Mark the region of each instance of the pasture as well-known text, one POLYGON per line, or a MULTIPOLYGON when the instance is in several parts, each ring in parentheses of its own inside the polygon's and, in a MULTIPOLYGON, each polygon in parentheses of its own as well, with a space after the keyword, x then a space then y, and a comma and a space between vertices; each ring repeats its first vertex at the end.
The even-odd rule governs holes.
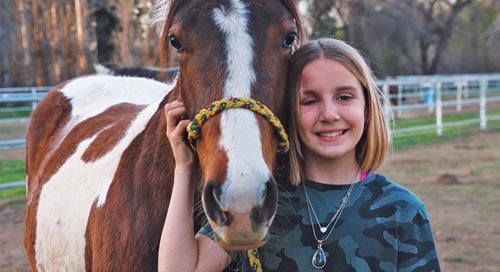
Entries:
MULTIPOLYGON (((393 152, 381 172, 416 192, 426 204, 431 220, 443 271, 500 271, 500 234, 497 225, 500 212, 498 208, 500 204, 500 182, 498 178, 500 161, 500 149, 497 144, 500 140, 500 130, 494 129, 489 132, 476 132, 450 140, 414 147, 407 147, 393 152), (446 174, 455 175, 457 179, 447 178, 446 174)), ((0 249, 3 254, 0 255, 0 271, 27 271, 28 267, 22 244, 22 235, 24 224, 24 196, 0 200, 0 249)), ((23 150, 9 151, 8 157, 22 157, 23 150)), ((6 159, 7 154, 4 150, 0 155, 0 160, 6 159)))

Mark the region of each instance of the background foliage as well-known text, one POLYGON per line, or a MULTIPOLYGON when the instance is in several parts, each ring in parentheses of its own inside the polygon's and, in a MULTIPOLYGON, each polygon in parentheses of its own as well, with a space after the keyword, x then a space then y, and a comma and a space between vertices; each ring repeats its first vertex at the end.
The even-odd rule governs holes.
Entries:
MULTIPOLYGON (((500 1, 491 0, 299 0, 307 32, 311 38, 332 36, 348 41, 363 52, 380 78, 389 75, 416 74, 486 73, 500 71, 500 56, 498 52, 500 41, 500 1)), ((0 5, 0 81, 0 86, 52 85, 76 76, 94 72, 94 63, 122 67, 155 66, 160 64, 158 51, 160 26, 148 27, 149 12, 154 0, 1 0, 0 5)), ((168 63, 174 67, 177 61, 173 57, 168 63)))

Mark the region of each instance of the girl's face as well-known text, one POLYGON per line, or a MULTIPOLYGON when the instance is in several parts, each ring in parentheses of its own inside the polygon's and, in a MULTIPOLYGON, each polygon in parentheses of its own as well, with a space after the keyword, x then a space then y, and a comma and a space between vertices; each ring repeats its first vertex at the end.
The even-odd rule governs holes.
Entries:
POLYGON ((355 160, 355 148, 362 135, 365 122, 365 99, 361 85, 353 74, 337 61, 322 58, 313 61, 305 66, 301 76, 301 83, 299 87, 299 135, 304 147, 304 158, 307 163, 323 162, 331 160, 355 160))

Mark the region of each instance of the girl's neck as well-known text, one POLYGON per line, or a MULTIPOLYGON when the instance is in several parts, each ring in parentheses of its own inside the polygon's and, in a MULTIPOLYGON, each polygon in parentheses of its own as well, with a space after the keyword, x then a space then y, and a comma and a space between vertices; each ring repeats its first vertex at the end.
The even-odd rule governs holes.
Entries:
POLYGON ((354 156, 349 159, 344 158, 342 159, 320 160, 311 160, 310 158, 305 160, 305 176, 307 179, 322 183, 336 185, 341 185, 348 184, 355 182, 359 180, 360 171, 360 167, 356 160, 354 156))

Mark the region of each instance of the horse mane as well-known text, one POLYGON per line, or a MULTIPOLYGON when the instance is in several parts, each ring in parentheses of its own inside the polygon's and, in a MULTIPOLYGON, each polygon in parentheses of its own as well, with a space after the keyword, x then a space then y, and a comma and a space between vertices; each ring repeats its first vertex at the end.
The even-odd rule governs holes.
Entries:
POLYGON ((173 19, 176 14, 182 7, 186 5, 188 1, 184 0, 163 0, 160 2, 166 2, 164 8, 159 10, 165 12, 166 16, 165 23, 163 28, 160 42, 161 62, 161 67, 167 67, 168 59, 168 54, 169 42, 168 38, 169 32, 168 32, 172 25, 173 19))
POLYGON ((304 38, 304 29, 303 29, 301 20, 299 14, 298 9, 298 5, 296 0, 281 0, 282 4, 286 7, 291 14, 293 19, 294 19, 297 29, 299 41, 299 44, 301 44, 304 38))

